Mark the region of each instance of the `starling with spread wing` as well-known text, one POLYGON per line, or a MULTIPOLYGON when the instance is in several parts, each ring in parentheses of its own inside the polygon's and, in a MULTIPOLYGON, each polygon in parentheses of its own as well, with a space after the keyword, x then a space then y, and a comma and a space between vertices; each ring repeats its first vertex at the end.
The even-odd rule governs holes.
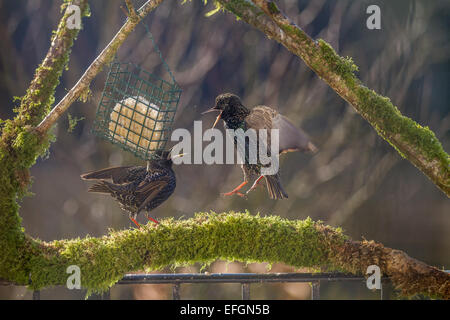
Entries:
POLYGON ((122 209, 128 212, 131 220, 139 227, 136 218, 141 211, 145 211, 148 219, 158 223, 155 219, 149 216, 148 212, 157 207, 167 200, 174 191, 176 186, 176 178, 172 166, 172 159, 170 155, 170 151, 163 151, 158 154, 158 158, 147 162, 147 167, 141 166, 125 166, 108 168, 80 175, 83 180, 96 180, 98 181, 87 190, 90 192, 108 194, 118 201, 122 209))
MULTIPOLYGON (((279 129, 279 147, 278 154, 294 151, 315 152, 317 149, 304 132, 289 121, 287 118, 268 106, 257 106, 250 110, 243 105, 239 97, 230 93, 226 93, 218 96, 215 102, 215 106, 203 113, 215 112, 219 112, 213 127, 217 124, 220 119, 223 119, 225 128, 234 130, 241 129, 245 132, 249 129, 253 129, 257 131, 263 129, 267 129, 267 138, 266 145, 269 146, 271 137, 271 129, 279 129)), ((289 197, 281 184, 279 173, 272 175, 261 175, 261 169, 262 165, 258 159, 257 163, 249 163, 248 158, 249 151, 248 140, 245 140, 245 160, 242 166, 244 174, 244 182, 242 183, 232 191, 224 194, 228 196, 234 194, 245 197, 239 190, 250 181, 254 181, 253 186, 245 193, 247 194, 254 189, 262 178, 265 178, 268 192, 272 199, 281 199, 289 197)), ((256 143, 264 143, 259 138, 259 134, 256 143)), ((235 137, 235 147, 237 143, 237 139, 235 137)))

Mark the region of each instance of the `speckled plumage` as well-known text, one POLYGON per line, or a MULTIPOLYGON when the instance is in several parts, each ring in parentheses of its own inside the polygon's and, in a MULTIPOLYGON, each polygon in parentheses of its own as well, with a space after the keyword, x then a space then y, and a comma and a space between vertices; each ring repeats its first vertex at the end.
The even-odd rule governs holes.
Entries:
MULTIPOLYGON (((215 106, 210 110, 215 110, 220 112, 218 119, 222 119, 226 129, 241 129, 245 131, 251 128, 257 131, 263 129, 267 129, 267 140, 266 145, 270 147, 271 129, 279 129, 279 148, 278 153, 294 151, 316 151, 316 148, 302 130, 296 127, 285 117, 273 109, 267 106, 257 106, 250 110, 245 107, 238 96, 230 93, 226 93, 217 96, 215 106)), ((254 189, 261 178, 261 165, 258 158, 257 164, 250 164, 248 157, 249 142, 246 139, 245 146, 245 155, 242 155, 245 160, 242 168, 244 175, 244 183, 231 192, 225 195, 228 195, 236 193, 242 195, 237 191, 246 183, 250 181, 256 181, 248 192, 254 189)), ((281 184, 279 173, 273 175, 265 175, 268 193, 272 199, 281 199, 289 197, 281 184)), ((235 137, 235 146, 238 140, 235 137)), ((262 143, 258 139, 257 144, 262 143)), ((268 150, 268 156, 270 156, 270 150, 268 150)), ((259 145, 256 149, 259 150, 259 145)))
POLYGON ((135 217, 142 211, 146 211, 147 213, 160 205, 169 198, 176 188, 176 179, 174 171, 172 169, 172 161, 169 157, 168 152, 165 152, 161 158, 157 160, 150 160, 147 167, 139 166, 112 167, 88 173, 80 177, 85 180, 97 180, 98 182, 90 187, 88 191, 93 192, 108 194, 118 201, 121 208, 130 214, 130 217, 135 217))

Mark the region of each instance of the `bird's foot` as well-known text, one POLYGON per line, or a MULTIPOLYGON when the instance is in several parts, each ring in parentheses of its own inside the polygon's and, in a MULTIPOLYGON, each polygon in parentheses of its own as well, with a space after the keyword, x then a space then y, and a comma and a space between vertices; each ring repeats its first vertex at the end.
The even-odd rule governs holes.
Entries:
POLYGON ((238 191, 233 192, 232 190, 231 192, 223 193, 221 193, 221 196, 226 196, 237 195, 245 199, 249 198, 248 197, 247 194, 244 194, 238 191))
POLYGON ((158 221, 147 214, 146 216, 148 220, 153 222, 158 225, 160 223, 158 221))
POLYGON ((136 215, 135 217, 129 216, 130 220, 138 227, 139 230, 141 228, 140 224, 135 220, 136 215))
POLYGON ((249 193, 256 188, 259 184, 259 183, 264 176, 262 175, 256 180, 255 181, 251 187, 246 193, 247 194, 249 193))
POLYGON ((246 194, 239 192, 240 189, 247 184, 247 181, 245 181, 243 182, 233 190, 230 192, 220 194, 223 196, 230 196, 235 194, 243 198, 247 198, 246 194))

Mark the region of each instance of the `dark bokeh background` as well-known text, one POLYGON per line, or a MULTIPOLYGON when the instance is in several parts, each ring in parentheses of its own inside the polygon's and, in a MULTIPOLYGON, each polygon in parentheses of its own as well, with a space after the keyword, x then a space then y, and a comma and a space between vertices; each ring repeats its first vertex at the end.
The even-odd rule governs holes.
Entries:
MULTIPOLYGON (((435 266, 450 268, 450 201, 419 171, 395 152, 352 108, 306 67, 302 61, 278 44, 228 13, 219 13, 207 19, 204 15, 214 8, 211 2, 205 7, 202 1, 192 1, 182 5, 179 1, 167 0, 145 19, 183 91, 174 127, 192 129, 193 121, 202 119, 200 113, 213 105, 216 94, 231 91, 241 96, 245 105, 267 104, 276 108, 309 133, 321 152, 313 156, 293 152, 283 158, 281 175, 290 199, 279 201, 270 200, 262 189, 253 192, 248 200, 220 197, 219 193, 229 191, 242 181, 240 168, 227 165, 189 165, 176 167, 178 186, 172 197, 153 213, 159 217, 190 217, 197 211, 249 210, 253 213, 274 214, 291 219, 311 217, 342 228, 354 239, 373 239, 435 266)), ((313 37, 326 39, 342 56, 351 56, 359 67, 359 76, 367 86, 390 98, 402 113, 429 127, 442 142, 445 150, 450 151, 449 67, 450 63, 450 1, 410 1, 284 0, 277 2, 284 13, 313 37), (366 29, 366 9, 372 3, 381 7, 382 30, 366 29)), ((92 99, 87 103, 76 102, 69 111, 72 116, 85 117, 70 134, 66 114, 58 121, 57 142, 52 145, 49 159, 40 159, 32 169, 34 196, 22 200, 21 214, 26 232, 44 240, 103 235, 110 228, 130 228, 131 223, 114 201, 107 197, 86 193, 88 184, 79 179, 81 173, 112 165, 143 163, 131 155, 91 134, 92 122, 106 76, 105 70, 91 83, 92 99)), ((60 18, 60 1, 43 0, 21 1, 2 0, 0 7, 0 118, 13 117, 13 96, 23 95, 37 67, 47 52, 50 37, 60 18)), ((126 18, 120 7, 124 1, 97 1, 91 1, 91 18, 83 20, 84 26, 74 46, 68 70, 64 74, 56 95, 57 102, 75 82, 117 31, 126 18)), ((119 51, 119 59, 138 63, 151 72, 159 72, 157 57, 141 25, 119 51)), ((285 284, 281 285, 253 285, 252 298, 297 299, 309 298, 310 291, 308 284, 285 284)), ((111 291, 112 299, 134 299, 169 298, 171 293, 169 285, 115 286, 111 291)), ((184 285, 181 297, 222 299, 239 298, 239 285, 184 285)), ((369 291, 362 284, 323 284, 321 292, 323 298, 377 298, 377 294, 369 291)), ((266 272, 266 265, 216 262, 206 270, 212 272, 266 272)), ((84 292, 56 288, 42 291, 42 298, 83 298, 84 292)), ((0 298, 29 299, 31 293, 20 287, 0 287, 0 298)), ((186 268, 176 268, 177 272, 199 272, 199 265, 186 268)), ((294 271, 289 267, 276 264, 271 271, 294 271)), ((204 128, 210 126, 214 120, 212 115, 204 118, 204 128)))

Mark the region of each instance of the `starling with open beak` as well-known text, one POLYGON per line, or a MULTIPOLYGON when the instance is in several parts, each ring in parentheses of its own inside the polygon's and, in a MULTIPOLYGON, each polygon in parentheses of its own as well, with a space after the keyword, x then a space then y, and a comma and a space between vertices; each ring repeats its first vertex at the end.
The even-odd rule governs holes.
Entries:
MULTIPOLYGON (((270 146, 271 133, 271 129, 279 129, 279 147, 278 154, 294 151, 315 152, 317 149, 304 132, 289 121, 287 118, 268 106, 257 106, 250 110, 243 105, 239 97, 230 93, 227 93, 217 96, 214 107, 203 113, 215 112, 219 113, 213 126, 214 127, 221 118, 224 122, 225 129, 242 129, 244 132, 251 128, 257 131, 263 129, 267 129, 267 140, 266 144, 270 146)), ((240 196, 245 197, 239 190, 249 182, 254 181, 253 186, 245 193, 247 194, 257 186, 260 180, 264 177, 266 182, 268 193, 272 199, 281 199, 289 197, 281 184, 279 173, 272 175, 261 175, 261 164, 258 159, 257 164, 250 164, 248 160, 248 142, 246 139, 245 146, 245 160, 242 166, 244 174, 244 181, 232 191, 224 194, 225 196, 236 194, 240 196)), ((235 138, 235 147, 237 144, 237 139, 235 138)), ((258 145, 262 141, 257 141, 258 145)))
MULTIPOLYGON (((170 151, 162 151, 157 154, 158 158, 147 161, 147 167, 141 166, 125 166, 108 168, 80 175, 83 180, 97 180, 97 182, 88 189, 88 192, 102 193, 110 195, 118 201, 122 209, 128 212, 131 220, 139 227, 136 218, 141 211, 145 211, 148 219, 158 223, 155 219, 149 216, 148 212, 157 207, 167 200, 174 191, 176 186, 176 179, 175 174, 172 168, 172 159, 170 151)), ((173 157, 182 156, 183 155, 177 155, 173 157)))

